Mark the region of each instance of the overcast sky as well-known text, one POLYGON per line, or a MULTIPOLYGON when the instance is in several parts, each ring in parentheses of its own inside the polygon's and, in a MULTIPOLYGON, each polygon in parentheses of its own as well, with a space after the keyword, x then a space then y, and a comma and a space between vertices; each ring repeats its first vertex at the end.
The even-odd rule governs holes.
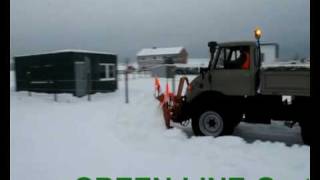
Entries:
POLYGON ((11 20, 10 26, 11 56, 63 49, 83 49, 101 51, 110 51, 117 54, 120 60, 128 57, 134 61, 136 53, 142 48, 153 47, 185 46, 191 58, 208 58, 208 51, 207 42, 212 40, 219 41, 254 40, 253 31, 256 26, 261 27, 263 32, 262 42, 276 42, 280 44, 280 57, 292 57, 298 54, 302 57, 309 56, 310 52, 310 2, 306 0, 185 0, 11 0, 10 8, 11 20))

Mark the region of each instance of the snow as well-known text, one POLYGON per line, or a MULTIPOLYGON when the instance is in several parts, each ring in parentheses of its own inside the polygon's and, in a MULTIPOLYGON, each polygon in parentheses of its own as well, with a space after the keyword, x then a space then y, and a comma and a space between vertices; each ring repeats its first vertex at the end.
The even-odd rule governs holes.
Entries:
POLYGON ((10 91, 16 90, 14 89, 15 87, 15 72, 14 71, 10 71, 10 91))
POLYGON ((117 70, 121 71, 125 71, 127 69, 127 65, 119 65, 118 63, 117 68, 117 70))
MULTIPOLYGON (((177 125, 171 130, 165 129, 159 104, 153 97, 153 79, 144 75, 130 77, 129 86, 129 104, 125 104, 124 82, 119 80, 119 88, 116 92, 95 94, 89 103, 86 97, 76 98, 68 94, 58 94, 58 102, 53 102, 53 95, 41 93, 33 93, 29 97, 27 92, 13 92, 14 85, 10 83, 10 180, 24 179, 29 180, 50 180, 75 179, 84 176, 94 179, 98 177, 108 177, 115 178, 121 176, 135 177, 148 176, 153 177, 179 179, 186 177, 190 179, 200 179, 200 177, 213 177, 217 179, 224 177, 238 176, 253 180, 258 179, 263 176, 269 176, 275 179, 283 179, 298 180, 310 178, 310 147, 302 145, 299 126, 290 129, 274 122, 271 126, 242 123, 236 129, 234 136, 212 137, 194 137, 190 128, 177 125)), ((165 78, 161 80, 162 85, 166 82, 165 78)))
POLYGON ((137 56, 142 56, 159 55, 164 55, 175 54, 179 54, 183 49, 183 47, 170 47, 166 48, 145 48, 141 50, 137 53, 137 56))
POLYGON ((187 60, 187 64, 176 63, 175 65, 178 67, 182 67, 180 68, 185 67, 208 67, 209 62, 210 60, 206 58, 190 58, 187 60))
POLYGON ((293 61, 285 62, 281 62, 277 61, 279 62, 269 63, 262 63, 262 67, 263 69, 278 68, 305 68, 310 69, 310 62, 306 62, 304 63, 293 61))

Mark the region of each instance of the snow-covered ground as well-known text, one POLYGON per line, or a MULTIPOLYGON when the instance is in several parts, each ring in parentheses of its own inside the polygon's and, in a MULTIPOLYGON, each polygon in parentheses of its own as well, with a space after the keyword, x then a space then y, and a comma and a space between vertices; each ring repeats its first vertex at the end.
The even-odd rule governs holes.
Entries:
POLYGON ((54 102, 52 95, 33 92, 31 98, 27 92, 13 92, 14 85, 10 85, 10 180, 17 180, 53 180, 76 179, 82 176, 86 176, 92 179, 99 177, 112 177, 127 176, 132 177, 143 176, 158 177, 162 179, 170 177, 175 180, 185 177, 192 179, 200 179, 200 177, 212 177, 216 178, 236 176, 251 180, 255 180, 267 175, 275 179, 290 180, 296 180, 307 179, 310 175, 310 147, 302 145, 299 127, 287 128, 276 122, 271 125, 256 125, 241 123, 237 128, 234 134, 238 136, 210 137, 194 137, 190 127, 183 128, 178 126, 169 130, 165 129, 159 104, 153 97, 153 79, 147 77, 137 76, 130 79, 129 86, 130 103, 125 105, 123 81, 119 81, 119 90, 112 93, 93 95, 91 103, 87 101, 86 97, 76 98, 64 93, 58 96, 58 102, 54 102))
POLYGON ((280 61, 281 62, 277 61, 279 62, 267 63, 262 63, 262 66, 260 66, 264 69, 281 68, 290 68, 294 69, 295 68, 299 68, 310 69, 310 61, 305 62, 291 61, 286 61, 282 62, 280 61))

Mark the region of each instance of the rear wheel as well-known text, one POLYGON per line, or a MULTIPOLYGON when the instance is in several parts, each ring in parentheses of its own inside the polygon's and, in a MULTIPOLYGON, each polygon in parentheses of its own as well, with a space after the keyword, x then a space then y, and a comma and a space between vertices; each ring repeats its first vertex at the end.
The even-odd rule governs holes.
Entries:
POLYGON ((304 144, 309 145, 311 144, 311 124, 310 120, 315 116, 312 115, 315 115, 313 109, 312 107, 311 109, 311 99, 308 97, 296 97, 292 102, 293 106, 292 109, 293 119, 299 123, 301 130, 301 136, 303 140, 304 144))

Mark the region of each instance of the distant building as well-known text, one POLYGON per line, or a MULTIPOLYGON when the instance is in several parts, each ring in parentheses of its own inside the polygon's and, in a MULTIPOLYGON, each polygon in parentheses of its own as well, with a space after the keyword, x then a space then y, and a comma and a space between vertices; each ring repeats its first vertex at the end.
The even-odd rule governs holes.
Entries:
POLYGON ((14 60, 16 80, 16 91, 31 91, 51 93, 71 93, 78 97, 98 92, 105 92, 114 91, 118 88, 117 83, 117 75, 116 71, 117 63, 117 55, 106 52, 99 52, 83 50, 63 50, 52 52, 15 57, 14 60))
POLYGON ((127 70, 127 72, 131 73, 135 71, 136 71, 136 67, 132 64, 128 65, 128 66, 125 64, 118 64, 117 69, 117 73, 120 74, 124 74, 127 70))
POLYGON ((181 47, 177 47, 161 48, 153 47, 155 48, 147 48, 140 50, 137 54, 137 60, 139 67, 139 69, 148 70, 152 67, 161 64, 169 64, 178 63, 183 64, 187 63, 188 54, 185 48, 181 47))
POLYGON ((261 43, 261 55, 262 63, 267 64, 271 64, 276 62, 279 57, 279 45, 276 43, 261 43))
POLYGON ((199 74, 200 72, 200 68, 204 68, 208 67, 209 63, 210 60, 207 58, 192 58, 188 59, 188 64, 175 64, 176 66, 176 74, 199 74))
POLYGON ((185 74, 183 75, 192 74, 200 74, 200 68, 207 68, 210 60, 207 58, 190 58, 192 59, 188 59, 188 63, 184 64, 179 63, 173 64, 163 64, 154 66, 150 68, 152 76, 165 77, 171 77, 172 71, 173 69, 175 74, 185 74))

